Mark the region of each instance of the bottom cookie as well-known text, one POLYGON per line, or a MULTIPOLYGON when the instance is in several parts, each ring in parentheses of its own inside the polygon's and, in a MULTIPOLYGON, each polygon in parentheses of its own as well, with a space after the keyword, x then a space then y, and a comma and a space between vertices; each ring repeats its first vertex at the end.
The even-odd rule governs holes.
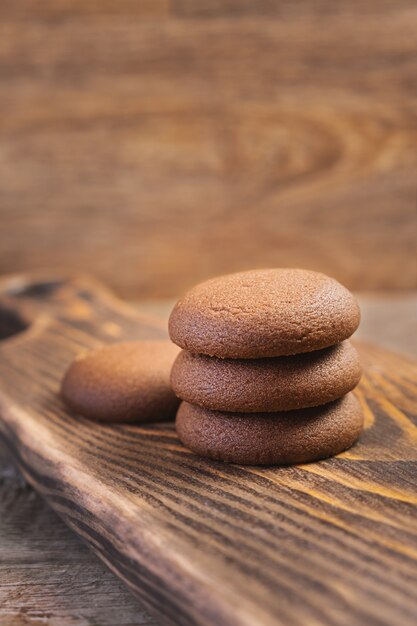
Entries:
POLYGON ((217 460, 233 463, 251 465, 284 465, 314 461, 332 456, 349 448, 358 438, 363 426, 363 414, 359 403, 353 394, 349 393, 341 399, 319 407, 275 413, 230 413, 208 410, 182 401, 176 419, 177 434, 184 445, 197 454, 217 460))

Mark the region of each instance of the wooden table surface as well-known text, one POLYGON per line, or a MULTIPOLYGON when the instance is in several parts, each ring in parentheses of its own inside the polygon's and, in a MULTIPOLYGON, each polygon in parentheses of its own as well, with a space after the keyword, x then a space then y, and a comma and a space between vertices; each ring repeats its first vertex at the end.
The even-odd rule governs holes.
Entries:
MULTIPOLYGON (((0 626, 46 625, 51 626, 138 626, 144 624, 156 626, 156 622, 146 614, 137 601, 124 587, 89 551, 66 527, 31 488, 27 486, 7 459, 4 448, 0 454, 0 626)), ((394 296, 365 294, 359 297, 364 317, 358 337, 417 356, 416 331, 415 333, 417 297, 412 295, 394 296)), ((165 318, 171 306, 171 301, 139 303, 140 308, 165 318)))
POLYGON ((1 0, 0 5, 0 81, 5 84, 0 100, 0 215, 1 219, 0 272, 7 273, 57 266, 77 272, 88 269, 125 299, 171 297, 207 277, 250 267, 302 266, 326 272, 353 290, 409 289, 416 285, 414 258, 416 214, 417 6, 414 0, 296 0, 43 0, 1 0))
MULTIPOLYGON (((416 4, 410 0, 375 0, 335 3, 328 0, 260 0, 256 2, 168 0, 44 0, 1 0, 0 81, 7 84, 0 99, 0 224, 0 271, 5 273, 55 265, 72 271, 89 269, 128 299, 172 296, 207 276, 254 266, 297 265, 328 272, 353 289, 410 289, 416 285, 415 251, 417 54, 416 49, 416 4)), ((14 470, 3 449, 0 453, 0 626, 131 626, 154 623, 120 582, 82 545, 14 470)), ((362 294, 363 321, 357 336, 416 356, 417 352, 414 295, 362 294)), ((138 306, 164 318, 172 302, 149 301, 138 306)))

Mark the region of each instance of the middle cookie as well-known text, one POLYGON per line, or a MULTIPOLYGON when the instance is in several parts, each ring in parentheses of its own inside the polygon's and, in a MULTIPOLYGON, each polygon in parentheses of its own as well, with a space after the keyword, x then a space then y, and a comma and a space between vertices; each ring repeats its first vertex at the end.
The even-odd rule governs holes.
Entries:
POLYGON ((291 356, 256 359, 220 359, 203 355, 195 355, 183 350, 175 360, 171 374, 171 385, 177 396, 186 401, 209 409, 234 412, 273 412, 305 408, 325 404, 341 397, 353 389, 360 381, 361 371, 357 352, 348 340, 334 346, 318 351, 291 356))

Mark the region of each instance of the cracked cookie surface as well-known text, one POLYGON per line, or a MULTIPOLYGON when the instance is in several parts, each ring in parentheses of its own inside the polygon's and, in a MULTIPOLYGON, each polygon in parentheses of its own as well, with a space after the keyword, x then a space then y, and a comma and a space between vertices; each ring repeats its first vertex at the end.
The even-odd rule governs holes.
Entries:
POLYGON ((358 353, 348 340, 334 346, 319 351, 284 357, 274 357, 259 359, 222 359, 181 351, 174 363, 171 373, 171 385, 177 396, 186 401, 209 409, 236 412, 270 412, 303 408, 325 404, 343 396, 358 384, 361 374, 358 353))
POLYGON ((360 313, 358 305, 352 294, 334 279, 315 271, 282 268, 278 269, 254 270, 217 277, 195 286, 178 301, 171 314, 169 322, 170 337, 177 345, 191 352, 224 358, 259 358, 298 354, 329 347, 350 337, 359 325, 360 313))
POLYGON ((308 462, 329 457, 348 449, 358 438, 363 426, 363 414, 359 403, 352 392, 342 398, 323 406, 292 411, 271 413, 232 413, 213 411, 184 402, 180 406, 176 419, 176 431, 183 444, 196 454, 227 462, 252 465, 283 465, 308 462))

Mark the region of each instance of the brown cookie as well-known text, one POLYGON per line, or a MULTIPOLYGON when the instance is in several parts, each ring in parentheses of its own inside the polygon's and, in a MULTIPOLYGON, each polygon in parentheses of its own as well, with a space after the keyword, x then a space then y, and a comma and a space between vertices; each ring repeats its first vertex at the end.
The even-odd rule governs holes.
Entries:
POLYGON ((72 410, 90 419, 108 422, 145 422, 164 421, 173 419, 179 403, 170 386, 169 377, 172 364, 178 352, 178 348, 168 341, 138 341, 112 345, 81 355, 75 359, 67 371, 62 382, 61 393, 63 399, 72 410))
POLYGON ((357 439, 363 427, 363 415, 358 400, 350 393, 342 398, 323 406, 287 412, 273 413, 229 413, 213 411, 182 402, 178 411, 176 421, 177 434, 184 445, 199 455, 227 462, 251 465, 283 465, 308 462, 329 457, 349 448, 357 439))
POLYGON ((303 408, 325 404, 343 396, 358 384, 361 374, 358 354, 348 340, 335 346, 318 351, 293 356, 258 359, 222 359, 201 355, 194 355, 186 351, 181 351, 174 363, 171 375, 171 385, 177 396, 186 401, 213 410, 236 412, 275 412, 303 408))
POLYGON ((360 315, 358 304, 350 292, 335 280, 321 273, 299 269, 268 269, 249 271, 217 277, 196 286, 177 302, 170 316, 169 331, 171 339, 179 346, 193 353, 199 353, 222 358, 257 358, 295 354, 317 350, 333 345, 349 337, 359 325, 360 315))

